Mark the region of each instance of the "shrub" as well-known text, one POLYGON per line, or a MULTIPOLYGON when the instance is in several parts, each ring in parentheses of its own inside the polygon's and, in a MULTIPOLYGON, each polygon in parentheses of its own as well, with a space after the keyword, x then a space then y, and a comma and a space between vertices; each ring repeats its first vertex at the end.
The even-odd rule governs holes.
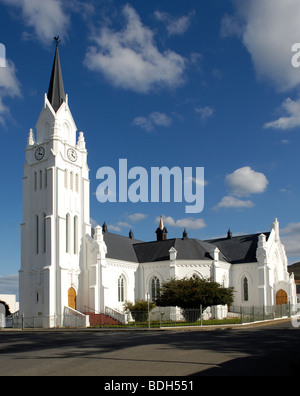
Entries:
MULTIPOLYGON (((144 300, 136 300, 134 305, 132 302, 128 301, 125 302, 124 305, 125 310, 130 311, 131 314, 133 319, 138 322, 143 322, 147 320, 148 318, 148 301, 144 300)), ((149 306, 150 312, 154 307, 155 309, 155 305, 153 302, 149 302, 149 306)))

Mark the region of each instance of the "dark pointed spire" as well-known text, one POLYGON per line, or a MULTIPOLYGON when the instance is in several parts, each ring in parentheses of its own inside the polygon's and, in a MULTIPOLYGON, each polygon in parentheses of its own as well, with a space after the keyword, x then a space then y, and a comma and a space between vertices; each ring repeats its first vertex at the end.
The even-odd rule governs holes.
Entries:
POLYGON ((66 99, 64 88, 61 68, 60 61, 58 46, 59 40, 58 41, 59 36, 55 38, 56 44, 56 48, 55 55, 49 87, 47 97, 53 108, 56 113, 61 105, 66 99))
POLYGON ((188 230, 184 229, 183 234, 183 238, 181 239, 185 240, 189 238, 188 237, 187 231, 188 230))
POLYGON ((227 239, 232 239, 232 233, 230 229, 230 227, 227 233, 227 239))
POLYGON ((107 226, 106 222, 104 222, 102 228, 103 233, 107 232, 107 226))

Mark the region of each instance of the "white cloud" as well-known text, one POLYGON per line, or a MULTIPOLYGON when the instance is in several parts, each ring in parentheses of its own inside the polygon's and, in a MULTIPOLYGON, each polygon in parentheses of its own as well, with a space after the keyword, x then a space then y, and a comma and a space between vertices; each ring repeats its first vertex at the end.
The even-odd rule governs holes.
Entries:
POLYGON ((14 64, 8 58, 6 61, 6 67, 1 67, 0 70, 0 123, 3 124, 5 123, 5 119, 9 114, 9 108, 4 104, 4 100, 7 98, 21 97, 20 83, 16 75, 16 70, 14 64))
POLYGON ((0 2, 6 5, 15 7, 19 9, 23 23, 28 27, 33 29, 34 33, 25 32, 23 37, 28 38, 33 38, 44 43, 50 43, 54 36, 63 31, 66 36, 70 25, 70 18, 63 8, 63 1, 59 0, 49 0, 45 1, 35 0, 0 0, 0 2))
POLYGON ((266 189, 269 182, 264 174, 257 172, 253 170, 248 166, 238 169, 231 174, 228 174, 225 179, 225 183, 229 189, 230 195, 224 196, 222 199, 213 209, 226 208, 232 208, 239 209, 250 208, 254 206, 254 203, 250 200, 244 200, 240 197, 245 197, 252 194, 256 194, 263 193, 266 189))
POLYGON ((202 107, 196 107, 195 109, 196 113, 200 114, 201 119, 204 120, 211 117, 214 113, 215 111, 216 110, 209 106, 206 106, 202 107))
POLYGON ((238 169, 231 174, 227 175, 225 181, 231 192, 231 194, 238 196, 246 196, 250 194, 256 194, 264 192, 266 190, 268 183, 266 176, 262 173, 257 172, 253 170, 248 166, 238 169))
MULTIPOLYGON (((200 218, 198 219, 190 218, 190 217, 177 220, 174 220, 172 217, 168 216, 163 216, 164 225, 179 228, 193 229, 194 230, 201 229, 207 226, 204 220, 200 218)), ((157 217, 155 220, 156 224, 160 221, 160 217, 157 217)))
POLYGON ((192 17, 196 14, 193 10, 187 15, 179 17, 175 17, 170 14, 166 12, 156 11, 154 15, 157 19, 158 20, 163 22, 166 26, 168 33, 169 36, 178 35, 182 35, 187 31, 190 26, 192 17))
POLYGON ((118 232, 122 231, 122 228, 126 228, 129 229, 133 228, 129 223, 120 221, 115 224, 110 224, 106 227, 108 227, 108 231, 113 231, 118 232))
POLYGON ((250 0, 240 1, 234 0, 235 9, 236 11, 234 15, 225 15, 222 22, 221 35, 224 37, 229 36, 234 34, 240 37, 251 56, 254 67, 259 78, 271 82, 279 90, 284 91, 295 88, 300 82, 300 75, 299 70, 292 67, 291 62, 293 53, 291 51, 292 45, 299 42, 300 32, 300 4, 299 0, 250 0))
POLYGON ((160 126, 167 127, 171 125, 172 123, 172 118, 171 118, 164 113, 158 112, 153 112, 148 116, 147 117, 141 116, 137 117, 133 120, 133 124, 134 126, 138 126, 144 129, 149 132, 153 130, 155 126, 160 126))
POLYGON ((19 278, 18 274, 14 274, 12 275, 0 276, 0 294, 13 294, 18 296, 19 290, 19 278))
POLYGON ((199 186, 201 186, 202 187, 207 185, 209 183, 205 180, 198 179, 194 177, 185 177, 184 179, 184 183, 189 184, 191 182, 193 182, 199 186))
POLYGON ((145 219, 149 216, 147 214, 139 213, 134 213, 136 214, 129 215, 127 216, 130 221, 135 222, 137 222, 145 219))
POLYGON ((281 240, 285 247, 286 251, 288 257, 299 257, 300 255, 300 223, 290 223, 287 227, 283 228, 280 232, 282 236, 281 240))
POLYGON ((264 125, 264 128, 268 129, 269 128, 280 129, 282 130, 295 128, 300 126, 300 99, 293 101, 292 99, 288 98, 282 103, 281 107, 283 111, 287 114, 287 116, 283 116, 278 119, 274 121, 269 122, 264 125))
POLYGON ((172 89, 179 86, 184 82, 183 77, 186 62, 184 58, 171 50, 160 52, 154 40, 154 34, 149 28, 143 25, 138 14, 130 5, 125 5, 122 11, 124 17, 126 21, 126 25, 121 31, 114 31, 106 27, 95 33, 91 37, 95 45, 91 46, 86 53, 85 64, 91 70, 98 71, 102 73, 113 85, 141 93, 146 93, 155 88, 167 87, 172 89))
POLYGON ((221 37, 224 38, 233 36, 237 36, 242 38, 243 32, 243 26, 241 18, 237 15, 231 15, 225 14, 222 19, 221 24, 221 37))
POLYGON ((224 196, 217 206, 213 209, 224 208, 232 208, 239 209, 250 208, 254 206, 254 204, 252 201, 248 200, 245 201, 240 199, 233 196, 224 196))

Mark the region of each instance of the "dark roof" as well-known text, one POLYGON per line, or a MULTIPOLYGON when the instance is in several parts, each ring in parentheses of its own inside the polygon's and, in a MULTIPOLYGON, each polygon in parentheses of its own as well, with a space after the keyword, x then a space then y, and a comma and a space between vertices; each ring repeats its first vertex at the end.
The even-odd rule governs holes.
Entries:
MULTIPOLYGON (((134 245, 134 247, 139 263, 147 262, 151 262, 169 260, 170 255, 169 250, 173 247, 178 252, 177 259, 182 260, 213 260, 213 251, 217 247, 212 244, 202 241, 195 239, 184 239, 176 238, 163 241, 157 241, 141 243, 134 245)), ((225 259, 222 255, 222 259, 225 260, 225 259)))
MULTIPOLYGON (((251 262, 257 262, 256 253, 258 241, 258 238, 261 233, 256 234, 239 236, 228 238, 215 239, 206 241, 215 245, 216 245, 226 258, 229 263, 233 264, 251 262)), ((266 232, 268 233, 264 233, 268 239, 271 232, 266 232)))
POLYGON ((288 265, 287 269, 288 269, 289 274, 294 273, 294 276, 295 280, 300 280, 300 262, 298 262, 291 265, 288 265))
POLYGON ((55 58, 54 59, 51 77, 47 96, 55 112, 57 112, 57 111, 61 105, 66 99, 64 88, 61 68, 60 61, 58 46, 56 46, 55 58))
POLYGON ((103 233, 105 242, 107 246, 107 253, 106 257, 133 262, 138 262, 136 254, 133 245, 140 243, 140 241, 106 231, 103 233))
MULTIPOLYGON (((222 238, 204 241, 196 239, 184 238, 177 238, 158 241, 145 242, 106 231, 104 234, 104 240, 107 246, 107 257, 131 262, 140 263, 153 262, 169 260, 170 256, 169 250, 173 247, 178 251, 177 259, 182 260, 213 260, 213 252, 217 246, 220 251, 220 260, 233 264, 252 262, 257 262, 256 256, 256 252, 259 234, 245 235, 228 238, 222 238)), ((268 240, 270 232, 265 233, 268 240)))
MULTIPOLYGON (((107 246, 107 257, 122 260, 139 263, 162 261, 169 260, 170 255, 169 250, 173 247, 177 250, 178 254, 177 259, 197 260, 212 260, 213 258, 212 252, 217 247, 212 244, 202 241, 194 239, 180 239, 178 238, 160 241, 144 242, 117 234, 111 233, 106 231, 104 234, 104 240, 107 246)), ((221 259, 225 261, 227 260, 221 253, 221 259)))
POLYGON ((135 244, 134 247, 138 262, 142 263, 147 262, 152 262, 168 260, 170 256, 169 251, 174 245, 174 239, 170 239, 168 240, 164 240, 148 242, 144 242, 139 244, 135 244))

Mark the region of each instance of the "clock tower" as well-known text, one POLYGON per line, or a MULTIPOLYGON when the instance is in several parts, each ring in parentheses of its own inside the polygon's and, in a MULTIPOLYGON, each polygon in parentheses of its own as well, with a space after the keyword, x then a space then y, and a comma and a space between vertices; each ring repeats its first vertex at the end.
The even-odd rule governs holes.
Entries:
POLYGON ((76 136, 77 129, 68 104, 68 96, 65 94, 58 47, 57 42, 51 77, 48 92, 44 98, 44 104, 36 125, 36 131, 30 130, 27 141, 23 183, 23 222, 21 226, 21 268, 19 273, 20 293, 20 313, 30 317, 35 316, 43 318, 46 327, 53 327, 52 321, 61 319, 66 306, 83 312, 85 309, 81 291, 81 279, 86 246, 84 242, 85 236, 91 234, 89 202, 90 198, 89 183, 89 171, 87 163, 87 153, 83 131, 76 136))

